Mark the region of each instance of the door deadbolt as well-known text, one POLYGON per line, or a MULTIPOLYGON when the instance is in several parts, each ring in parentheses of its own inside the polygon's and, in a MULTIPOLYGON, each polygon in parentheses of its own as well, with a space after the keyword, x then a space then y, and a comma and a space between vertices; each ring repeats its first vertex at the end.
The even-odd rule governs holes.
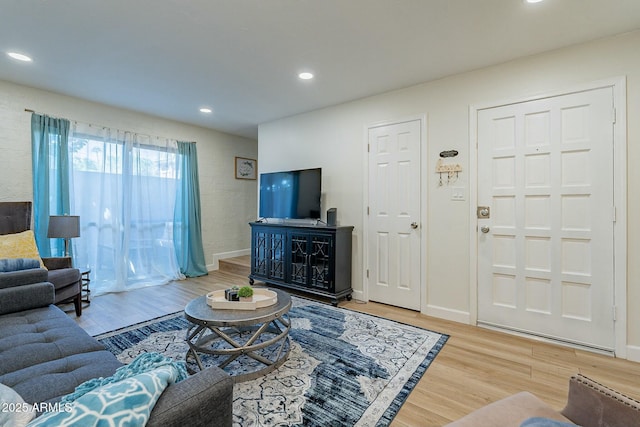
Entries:
POLYGON ((490 207, 486 206, 478 206, 477 209, 477 218, 484 218, 482 219, 490 218, 490 207))
POLYGON ((418 227, 418 223, 416 222, 412 222, 410 225, 412 229, 417 229, 418 227))
POLYGON ((487 233, 491 230, 490 229, 488 226, 482 226, 480 230, 481 230, 481 232, 486 234, 487 233))

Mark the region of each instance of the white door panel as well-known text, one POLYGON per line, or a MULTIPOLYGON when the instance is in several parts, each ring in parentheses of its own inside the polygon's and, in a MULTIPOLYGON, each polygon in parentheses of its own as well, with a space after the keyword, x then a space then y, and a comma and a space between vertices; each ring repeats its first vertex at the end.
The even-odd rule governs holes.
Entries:
POLYGON ((370 128, 368 137, 369 147, 369 246, 369 299, 376 301, 416 310, 420 309, 420 197, 420 153, 421 127, 420 120, 400 123, 370 128))
POLYGON ((478 321, 608 350, 614 349, 613 299, 614 292, 613 225, 613 95, 611 87, 531 101, 478 111, 478 204, 491 207, 490 219, 478 219, 478 321), (487 234, 482 232, 481 227, 489 227, 487 234))

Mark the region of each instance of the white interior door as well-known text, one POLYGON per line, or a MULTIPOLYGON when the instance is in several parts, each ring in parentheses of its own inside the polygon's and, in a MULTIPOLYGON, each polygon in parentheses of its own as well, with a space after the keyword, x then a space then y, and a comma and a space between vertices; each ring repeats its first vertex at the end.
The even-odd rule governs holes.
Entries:
POLYGON ((614 255, 613 90, 609 87, 525 102, 478 111, 478 205, 490 208, 489 217, 478 219, 478 322, 611 351, 615 348, 614 329, 614 255))
POLYGON ((369 206, 368 225, 369 299, 380 302, 415 310, 419 310, 421 305, 420 274, 421 247, 420 214, 421 199, 420 168, 420 158, 421 124, 420 120, 416 120, 370 128, 368 132, 369 154, 369 206))

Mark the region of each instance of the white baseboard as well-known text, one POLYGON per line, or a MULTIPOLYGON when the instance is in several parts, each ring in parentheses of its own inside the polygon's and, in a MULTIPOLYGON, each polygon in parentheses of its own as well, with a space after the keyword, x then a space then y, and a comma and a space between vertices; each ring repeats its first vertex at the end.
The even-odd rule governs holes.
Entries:
POLYGON ((353 290, 352 297, 354 299, 363 302, 365 302, 364 296, 364 292, 361 290, 353 290))
POLYGON ((630 361, 636 362, 640 362, 640 346, 637 346, 627 345, 627 350, 626 359, 630 361))
POLYGON ((422 314, 448 320, 466 324, 470 324, 470 313, 466 312, 438 306, 428 305, 425 310, 422 311, 422 314))
POLYGON ((236 257, 250 255, 251 251, 250 249, 240 250, 234 251, 215 254, 212 255, 213 263, 207 265, 207 271, 214 271, 219 269, 219 260, 223 259, 236 257))

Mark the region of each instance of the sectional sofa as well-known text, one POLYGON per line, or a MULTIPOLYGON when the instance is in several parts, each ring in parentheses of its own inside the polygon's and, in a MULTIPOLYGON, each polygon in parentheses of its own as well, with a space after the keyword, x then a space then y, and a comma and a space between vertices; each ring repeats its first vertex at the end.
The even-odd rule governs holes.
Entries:
MULTIPOLYGON (((98 342, 77 325, 75 321, 54 305, 54 286, 47 282, 47 270, 39 268, 0 273, 0 383, 13 389, 28 403, 37 404, 57 402, 65 395, 73 392, 78 385, 93 378, 111 376, 122 364, 98 342)), ((220 368, 209 368, 167 387, 153 408, 147 426, 232 426, 232 416, 233 380, 220 368)))

